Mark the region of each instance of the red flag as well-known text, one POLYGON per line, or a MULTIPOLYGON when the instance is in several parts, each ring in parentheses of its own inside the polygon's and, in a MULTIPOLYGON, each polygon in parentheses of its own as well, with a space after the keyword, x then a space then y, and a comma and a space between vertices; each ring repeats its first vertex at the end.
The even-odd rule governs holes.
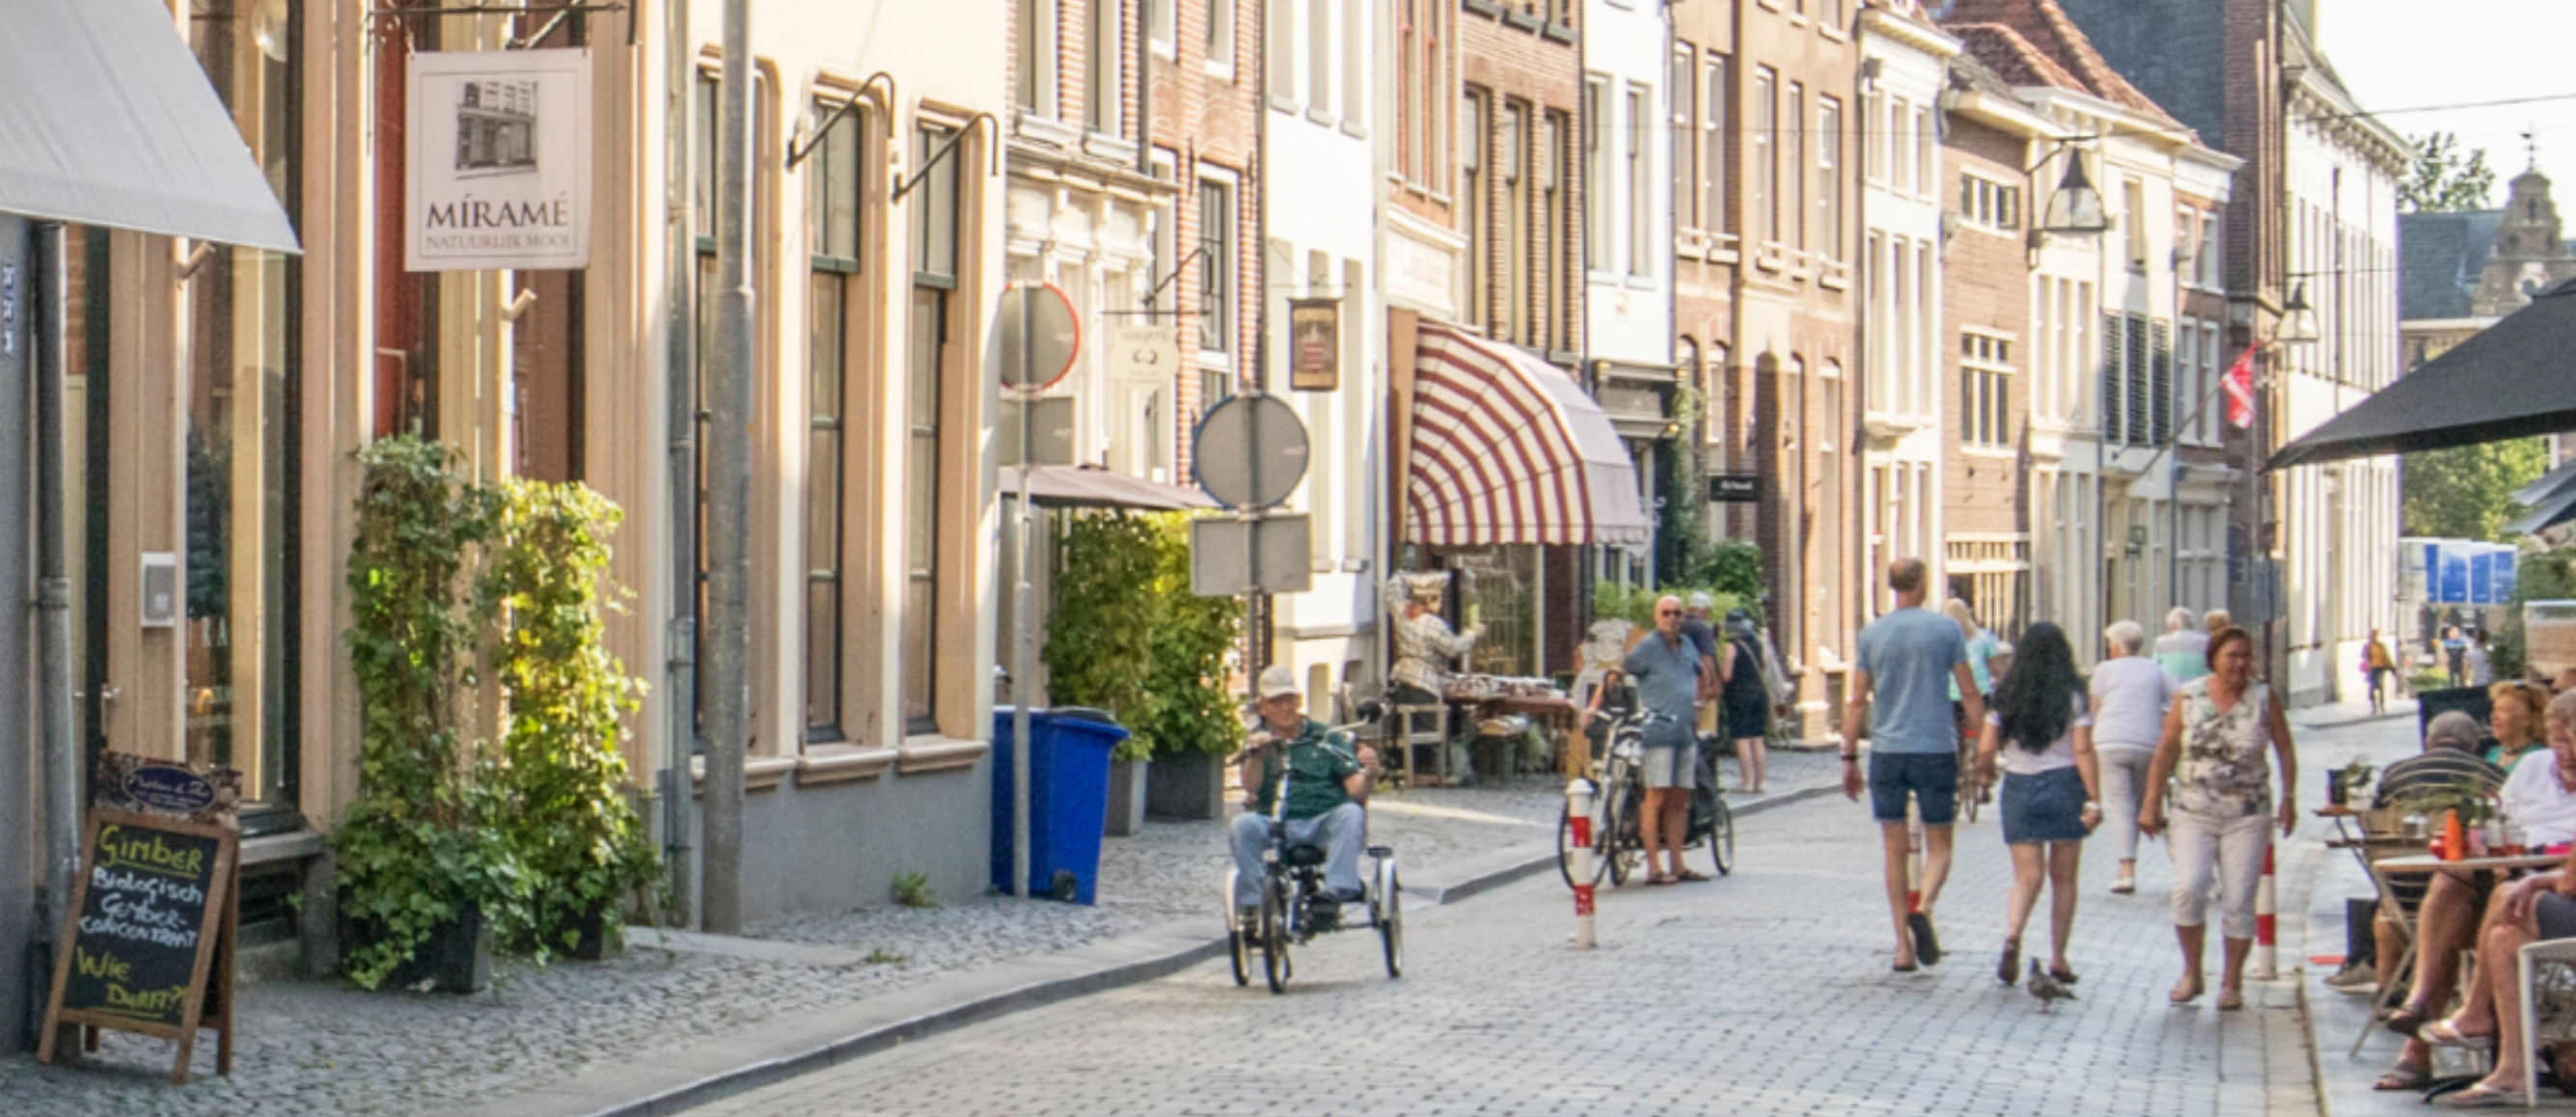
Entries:
POLYGON ((2249 428, 2254 419, 2254 387, 2253 358, 2258 347, 2250 345, 2230 367, 2224 376, 2223 387, 2227 398, 2226 419, 2233 427, 2249 428))

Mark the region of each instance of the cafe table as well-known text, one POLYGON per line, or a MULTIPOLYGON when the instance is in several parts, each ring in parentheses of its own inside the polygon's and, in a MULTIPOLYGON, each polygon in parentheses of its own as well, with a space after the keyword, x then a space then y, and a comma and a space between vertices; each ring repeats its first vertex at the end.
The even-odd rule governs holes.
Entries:
MULTIPOLYGON (((2381 909, 2403 931, 2407 944, 2395 968, 2380 968, 2383 984, 2381 997, 2372 998, 2374 1007, 2381 1007, 2401 975, 2406 974, 2414 962, 2419 941, 2416 916, 2398 903, 2393 889, 2393 878, 2404 876, 2428 876, 2442 871, 2467 872, 2482 878, 2501 872, 2554 867, 2566 861, 2565 856, 2548 854, 2518 854, 2447 859, 2429 854, 2398 856, 2367 862, 2381 901, 2381 909)), ((2357 1058, 2377 1019, 2366 1020, 2353 1046, 2351 1054, 2357 1058)))

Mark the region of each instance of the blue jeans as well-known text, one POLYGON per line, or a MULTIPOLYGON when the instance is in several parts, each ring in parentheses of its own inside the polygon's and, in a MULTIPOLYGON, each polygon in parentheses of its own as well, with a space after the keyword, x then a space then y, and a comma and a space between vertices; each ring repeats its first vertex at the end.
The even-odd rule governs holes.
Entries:
MULTIPOLYGON (((1327 851, 1326 887, 1342 893, 1356 893, 1361 887, 1357 866, 1365 841, 1365 810, 1359 803, 1345 803, 1318 817, 1285 821, 1289 845, 1319 845, 1327 851)), ((1240 909, 1259 906, 1264 854, 1272 837, 1272 818, 1248 811, 1232 823, 1232 845, 1238 873, 1233 900, 1240 909)))

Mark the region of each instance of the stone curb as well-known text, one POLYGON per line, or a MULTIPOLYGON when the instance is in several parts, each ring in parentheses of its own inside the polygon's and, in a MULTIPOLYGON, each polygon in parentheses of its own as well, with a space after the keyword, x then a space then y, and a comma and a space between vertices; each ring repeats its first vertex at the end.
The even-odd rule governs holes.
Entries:
MULTIPOLYGON (((943 977, 852 1005, 799 1013, 759 1025, 766 1038, 710 1043, 651 1062, 603 1068, 554 1087, 513 1095, 462 1111, 463 1117, 663 1117, 830 1067, 928 1036, 1001 1016, 1156 979, 1224 955, 1224 941, 1207 937, 1205 920, 1178 920, 1127 936, 1056 955, 1011 961, 943 977)), ((1553 838, 1547 844, 1526 843, 1468 863, 1455 881, 1403 888, 1427 907, 1455 903, 1544 871, 1556 862, 1553 838)), ((1839 785, 1827 784, 1770 795, 1735 809, 1740 818, 1835 792, 1839 785)))

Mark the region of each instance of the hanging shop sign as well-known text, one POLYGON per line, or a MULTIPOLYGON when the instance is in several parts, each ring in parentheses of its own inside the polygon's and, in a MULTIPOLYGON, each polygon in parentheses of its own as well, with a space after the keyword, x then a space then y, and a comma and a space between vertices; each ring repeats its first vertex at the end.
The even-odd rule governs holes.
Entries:
POLYGON ((1747 473, 1710 474, 1708 499, 1714 503, 1760 503, 1761 494, 1759 474, 1747 473))
POLYGON ((1340 322, 1340 300, 1336 298, 1290 299, 1291 388, 1297 391, 1335 391, 1339 384, 1340 322))
POLYGON ((499 269, 573 269, 587 266, 591 204, 590 57, 585 49, 419 53, 409 59, 405 233, 408 271, 421 272, 499 269))

